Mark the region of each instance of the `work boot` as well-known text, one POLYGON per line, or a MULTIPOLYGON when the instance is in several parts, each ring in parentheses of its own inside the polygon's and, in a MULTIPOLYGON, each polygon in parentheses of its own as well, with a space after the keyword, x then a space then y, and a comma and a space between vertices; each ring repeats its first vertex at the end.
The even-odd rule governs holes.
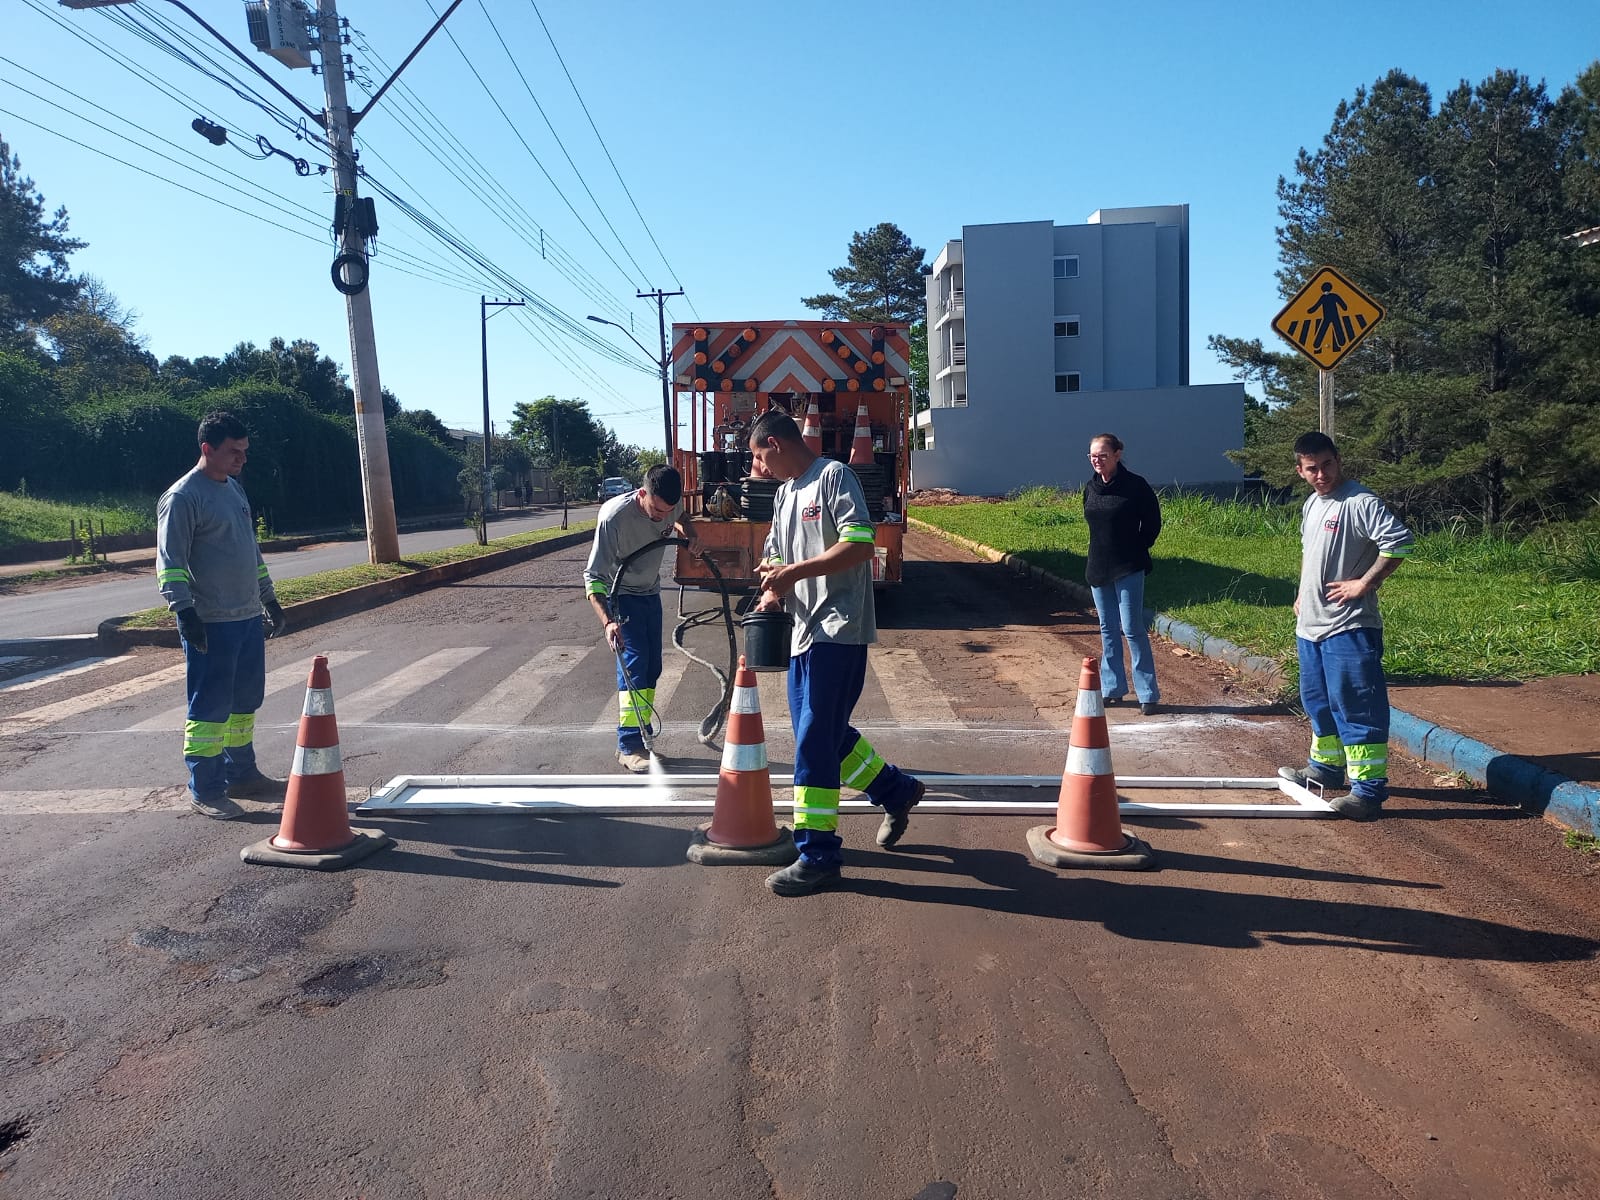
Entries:
POLYGON ((766 877, 766 886, 776 894, 782 896, 798 896, 810 894, 835 885, 842 879, 840 867, 821 867, 800 857, 794 863, 766 877))
POLYGON ((1139 711, 1142 716, 1149 716, 1156 715, 1159 711, 1159 702, 1155 701, 1145 701, 1139 703, 1139 711))
POLYGON ((228 796, 234 799, 244 799, 270 803, 282 803, 286 797, 287 780, 270 777, 258 770, 252 775, 240 780, 229 782, 226 789, 228 796))
POLYGON ((244 815, 244 811, 225 795, 209 799, 204 799, 190 793, 189 803, 192 810, 210 818, 218 820, 229 820, 236 819, 244 815))
POLYGON ((897 810, 886 810, 876 836, 876 841, 879 846, 886 849, 894 847, 898 843, 908 827, 910 810, 916 806, 924 796, 926 787, 921 780, 913 779, 914 789, 912 798, 904 807, 897 810))
POLYGON ((1366 822, 1377 820, 1382 814, 1381 805, 1350 793, 1327 800, 1331 808, 1341 816, 1351 820, 1366 822))
POLYGON ((1346 783, 1343 771, 1326 775, 1316 774, 1306 768, 1280 767, 1277 774, 1281 778, 1307 788, 1315 785, 1325 789, 1341 787, 1346 783))
POLYGON ((641 752, 625 750, 619 750, 617 754, 617 761, 628 771, 635 774, 644 774, 649 772, 650 765, 648 756, 641 752))

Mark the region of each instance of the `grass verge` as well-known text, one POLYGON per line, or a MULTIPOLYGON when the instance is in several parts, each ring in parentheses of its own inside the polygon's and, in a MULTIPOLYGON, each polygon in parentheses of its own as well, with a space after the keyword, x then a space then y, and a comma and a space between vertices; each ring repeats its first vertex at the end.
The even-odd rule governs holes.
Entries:
MULTIPOLYGON (((1600 670, 1600 581, 1553 549, 1548 537, 1524 540, 1439 533, 1421 537, 1414 554, 1379 593, 1385 622, 1386 668, 1393 678, 1522 679, 1600 670)), ((1285 664, 1288 679, 1296 678, 1293 606, 1299 567, 1298 505, 1268 506, 1171 495, 1163 498, 1163 529, 1146 586, 1146 606, 1285 664)), ((1080 496, 1035 489, 1007 502, 912 507, 912 517, 1000 550, 1015 553, 1065 579, 1083 580, 1087 540, 1080 496)))
MULTIPOLYGON (((537 530, 490 540, 486 547, 473 543, 415 554, 396 563, 357 565, 284 580, 274 585, 281 604, 288 605, 329 596, 361 586, 403 576, 430 568, 481 557, 487 554, 542 542, 574 532, 582 532, 593 528, 594 521, 573 522, 567 530, 557 528, 537 530)), ((164 607, 141 610, 123 619, 122 628, 159 628, 174 625, 172 614, 164 607)))
POLYGON ((68 539, 74 521, 81 527, 86 519, 92 519, 95 535, 100 535, 102 522, 106 535, 147 531, 155 527, 157 497, 138 494, 114 495, 100 494, 49 500, 0 491, 0 548, 32 542, 68 539))

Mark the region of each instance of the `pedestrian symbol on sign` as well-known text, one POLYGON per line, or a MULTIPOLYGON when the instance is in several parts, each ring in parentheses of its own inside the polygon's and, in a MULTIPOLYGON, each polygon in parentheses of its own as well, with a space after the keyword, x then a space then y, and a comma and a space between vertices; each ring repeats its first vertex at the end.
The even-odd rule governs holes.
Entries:
POLYGON ((1273 320, 1273 329, 1324 370, 1330 370, 1362 341, 1384 316, 1384 308, 1333 268, 1322 267, 1273 320))

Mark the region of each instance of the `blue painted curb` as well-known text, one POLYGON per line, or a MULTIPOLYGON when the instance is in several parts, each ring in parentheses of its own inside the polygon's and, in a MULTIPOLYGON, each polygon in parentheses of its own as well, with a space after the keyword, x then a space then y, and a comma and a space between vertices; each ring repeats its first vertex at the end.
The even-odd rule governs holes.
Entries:
MULTIPOLYGON (((1600 837, 1600 790, 1392 706, 1390 741, 1417 759, 1466 775, 1497 798, 1578 831, 1600 837)), ((1276 659, 1251 655, 1244 649, 1164 614, 1146 611, 1147 622, 1163 637, 1195 653, 1222 662, 1262 682, 1282 685, 1283 673, 1276 659)), ((1060 589, 1084 604, 1085 586, 1059 578, 1013 554, 1004 554, 914 518, 908 524, 947 539, 1060 589)))

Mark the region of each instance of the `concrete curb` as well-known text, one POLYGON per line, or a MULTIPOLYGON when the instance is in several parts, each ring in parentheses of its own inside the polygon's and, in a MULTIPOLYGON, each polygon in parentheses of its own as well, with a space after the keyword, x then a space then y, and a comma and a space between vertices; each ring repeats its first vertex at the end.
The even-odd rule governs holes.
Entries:
POLYGON ((32 638, 6 639, 0 641, 0 655, 29 657, 86 656, 100 648, 97 634, 77 634, 32 638))
MULTIPOLYGON (((285 606, 291 632, 362 611, 429 588, 498 569, 550 553, 586 543, 593 538, 593 530, 583 530, 528 545, 511 548, 361 586, 316 599, 285 606)), ((126 616, 102 621, 97 634, 101 648, 118 649, 135 646, 159 646, 177 648, 180 644, 176 627, 127 629, 121 626, 126 616)))
MULTIPOLYGON (((1600 836, 1600 790, 1392 706, 1390 741, 1414 757, 1451 772, 1460 771, 1499 799, 1578 831, 1600 836)), ((1277 660, 1251 655, 1240 647, 1158 612, 1152 623, 1158 634, 1200 655, 1224 663, 1259 682, 1282 688, 1285 674, 1277 660)), ((1059 589, 1085 608, 1092 608, 1092 595, 1086 586, 1054 576, 1016 555, 1005 553, 910 517, 907 524, 1059 589)))

